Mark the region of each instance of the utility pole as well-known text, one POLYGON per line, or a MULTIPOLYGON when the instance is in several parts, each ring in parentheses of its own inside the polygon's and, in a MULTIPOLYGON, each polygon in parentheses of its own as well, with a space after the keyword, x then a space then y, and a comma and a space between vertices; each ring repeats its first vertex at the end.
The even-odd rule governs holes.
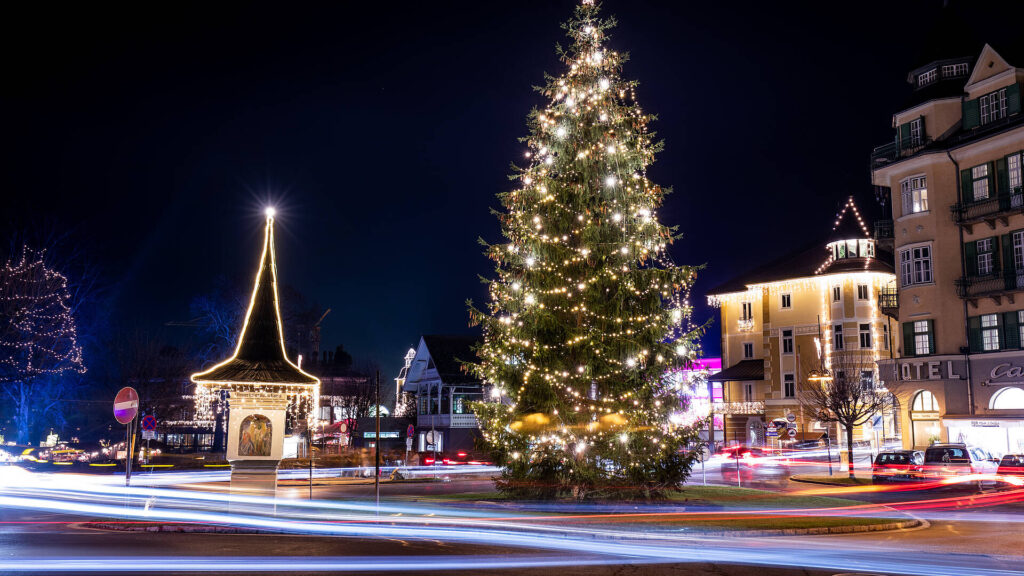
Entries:
POLYGON ((380 374, 378 369, 376 372, 375 400, 376 404, 375 411, 375 489, 377 512, 379 516, 380 480, 380 444, 381 440, 380 435, 380 374))

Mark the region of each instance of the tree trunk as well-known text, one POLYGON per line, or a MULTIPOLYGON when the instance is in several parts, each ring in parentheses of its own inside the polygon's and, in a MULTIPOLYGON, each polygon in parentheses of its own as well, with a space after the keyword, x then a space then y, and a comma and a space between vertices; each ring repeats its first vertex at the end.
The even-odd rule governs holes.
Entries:
POLYGON ((852 479, 855 477, 854 472, 853 447, 853 426, 846 426, 846 431, 848 450, 847 448, 849 478, 852 479))
POLYGON ((18 384, 18 392, 17 405, 15 410, 17 425, 17 442, 21 445, 25 445, 30 443, 31 431, 31 407, 29 395, 29 387, 23 381, 18 384))

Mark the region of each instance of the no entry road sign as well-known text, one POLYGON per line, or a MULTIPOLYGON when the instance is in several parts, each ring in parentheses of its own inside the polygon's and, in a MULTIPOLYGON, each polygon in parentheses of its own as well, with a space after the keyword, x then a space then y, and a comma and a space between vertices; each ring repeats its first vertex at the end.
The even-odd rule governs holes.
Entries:
POLYGON ((139 398, 137 392, 131 387, 124 387, 118 393, 115 398, 113 407, 115 419, 122 424, 127 424, 135 418, 138 412, 139 398))

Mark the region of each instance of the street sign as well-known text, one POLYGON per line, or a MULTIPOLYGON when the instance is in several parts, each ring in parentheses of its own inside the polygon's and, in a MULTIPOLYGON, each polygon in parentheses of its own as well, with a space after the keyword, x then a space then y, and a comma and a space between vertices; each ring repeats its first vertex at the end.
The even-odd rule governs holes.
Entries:
POLYGON ((156 434, 155 430, 149 430, 143 429, 142 434, 142 440, 153 440, 156 438, 156 434))
POLYGON ((791 429, 796 429, 798 424, 790 422, 792 423, 787 423, 786 428, 791 429))
POLYGON ((407 435, 408 439, 413 437, 415 433, 415 429, 414 425, 410 424, 407 429, 407 435))
POLYGON ((794 413, 790 412, 786 414, 786 418, 788 422, 792 423, 796 421, 796 416, 794 413))
POLYGON ((776 437, 778 436, 778 432, 776 428, 774 427, 769 427, 766 432, 767 437, 776 437))
POLYGON ((413 442, 413 438, 410 437, 406 439, 406 448, 407 452, 412 450, 413 442))
POLYGON ((144 431, 155 431, 157 426, 157 421, 154 415, 145 415, 141 420, 141 429, 144 431))
POLYGON ((128 424, 135 418, 138 412, 139 398, 137 393, 132 387, 123 387, 117 394, 114 401, 113 407, 115 419, 122 424, 128 424))
POLYGON ((794 428, 789 428, 788 430, 788 434, 790 438, 794 438, 797 434, 797 430, 794 428))

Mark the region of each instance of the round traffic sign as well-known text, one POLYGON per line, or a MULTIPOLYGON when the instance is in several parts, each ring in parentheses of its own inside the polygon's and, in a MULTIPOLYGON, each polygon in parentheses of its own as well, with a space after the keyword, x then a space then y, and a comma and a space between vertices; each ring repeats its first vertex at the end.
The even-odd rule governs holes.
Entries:
POLYGON ((139 398, 137 392, 131 387, 123 387, 117 394, 114 401, 113 408, 115 419, 122 424, 127 424, 135 418, 138 412, 139 398))
POLYGON ((796 416, 793 412, 788 412, 786 416, 787 421, 791 423, 796 421, 796 416))
POLYGON ((140 422, 142 430, 147 431, 152 431, 156 429, 157 425, 157 421, 154 415, 150 414, 143 417, 140 422))
POLYGON ((415 434, 415 429, 414 425, 410 424, 407 429, 407 436, 408 438, 412 438, 415 434))
POLYGON ((792 428, 788 429, 788 435, 792 438, 796 436, 797 435, 797 431, 795 428, 792 428))

